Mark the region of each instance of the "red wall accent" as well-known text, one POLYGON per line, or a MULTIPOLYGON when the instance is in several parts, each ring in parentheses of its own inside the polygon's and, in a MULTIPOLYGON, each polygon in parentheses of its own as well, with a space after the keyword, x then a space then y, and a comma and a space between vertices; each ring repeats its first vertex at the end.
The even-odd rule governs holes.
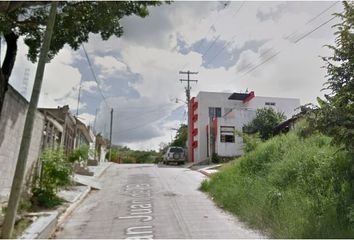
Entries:
POLYGON ((247 103, 248 102, 255 97, 255 95, 254 91, 251 91, 248 95, 243 101, 243 103, 247 103))
POLYGON ((214 118, 213 121, 213 125, 215 140, 217 136, 217 130, 218 126, 217 122, 217 118, 214 118))
POLYGON ((189 127, 188 126, 189 138, 188 140, 189 144, 189 158, 191 162, 194 162, 194 147, 195 149, 198 145, 199 144, 195 141, 193 141, 193 137, 198 134, 198 129, 196 129, 194 128, 194 124, 198 119, 198 115, 194 113, 197 110, 198 106, 198 102, 196 102, 196 98, 194 97, 192 97, 190 103, 188 107, 188 111, 189 127))
POLYGON ((198 129, 196 128, 194 128, 192 132, 193 137, 194 136, 198 135, 198 129))
POLYGON ((198 114, 194 114, 192 118, 193 123, 197 121, 198 119, 198 114))

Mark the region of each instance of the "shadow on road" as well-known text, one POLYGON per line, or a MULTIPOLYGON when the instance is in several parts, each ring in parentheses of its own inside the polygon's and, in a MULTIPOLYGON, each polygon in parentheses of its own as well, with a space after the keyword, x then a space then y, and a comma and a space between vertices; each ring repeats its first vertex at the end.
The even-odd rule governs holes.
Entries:
POLYGON ((161 162, 156 165, 160 168, 188 168, 188 164, 178 165, 180 164, 174 163, 164 164, 161 162))

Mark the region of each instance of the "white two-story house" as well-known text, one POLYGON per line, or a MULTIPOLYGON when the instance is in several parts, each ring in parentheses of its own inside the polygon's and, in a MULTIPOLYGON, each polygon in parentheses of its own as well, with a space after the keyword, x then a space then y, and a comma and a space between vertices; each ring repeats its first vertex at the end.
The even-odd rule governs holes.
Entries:
POLYGON ((300 99, 288 98, 266 97, 255 96, 253 91, 249 93, 232 93, 206 92, 200 92, 197 96, 192 98, 189 108, 189 116, 190 120, 189 133, 189 151, 190 161, 194 162, 198 162, 210 159, 212 152, 222 157, 231 157, 243 155, 243 149, 242 139, 235 135, 235 130, 242 131, 242 127, 247 124, 255 118, 257 109, 267 107, 273 108, 275 111, 283 113, 287 119, 291 117, 299 111, 297 109, 300 105, 300 99))

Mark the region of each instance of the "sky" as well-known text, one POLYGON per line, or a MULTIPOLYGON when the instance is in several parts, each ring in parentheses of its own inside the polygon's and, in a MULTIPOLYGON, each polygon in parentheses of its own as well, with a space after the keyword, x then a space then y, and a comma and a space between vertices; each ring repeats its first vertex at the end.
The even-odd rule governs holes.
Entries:
MULTIPOLYGON (((196 96, 199 91, 228 92, 236 92, 255 91, 256 96, 265 96, 299 98, 302 104, 316 103, 316 97, 325 94, 321 90, 326 79, 326 71, 321 56, 329 56, 333 53, 324 45, 334 45, 334 33, 336 29, 331 26, 340 21, 331 14, 341 12, 343 8, 340 2, 315 2, 219 1, 187 2, 177 1, 172 3, 150 8, 150 14, 145 19, 133 15, 120 20, 125 32, 121 38, 112 37, 104 42, 99 35, 90 35, 89 42, 84 45, 96 76, 96 82, 82 47, 76 52, 66 45, 51 62, 46 65, 39 107, 56 107, 68 104, 73 114, 79 113, 79 119, 94 127, 96 131, 108 136, 111 108, 113 108, 113 144, 122 145, 141 150, 158 149, 161 144, 170 142, 180 124, 186 122, 185 85, 178 80, 185 77, 178 72, 188 70, 198 72, 193 78, 199 81, 192 84, 191 96, 196 96), (78 106, 78 97, 81 84, 80 103, 78 106)), ((36 66, 27 60, 26 55, 28 49, 20 38, 18 53, 10 83, 29 100, 33 84, 36 66)))

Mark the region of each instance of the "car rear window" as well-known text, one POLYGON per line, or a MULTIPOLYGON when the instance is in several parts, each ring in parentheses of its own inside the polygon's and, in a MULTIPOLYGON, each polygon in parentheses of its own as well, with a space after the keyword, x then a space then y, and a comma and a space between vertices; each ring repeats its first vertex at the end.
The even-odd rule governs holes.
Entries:
POLYGON ((171 147, 170 152, 173 152, 176 153, 174 152, 178 153, 182 153, 183 151, 183 149, 181 148, 172 148, 171 147))

